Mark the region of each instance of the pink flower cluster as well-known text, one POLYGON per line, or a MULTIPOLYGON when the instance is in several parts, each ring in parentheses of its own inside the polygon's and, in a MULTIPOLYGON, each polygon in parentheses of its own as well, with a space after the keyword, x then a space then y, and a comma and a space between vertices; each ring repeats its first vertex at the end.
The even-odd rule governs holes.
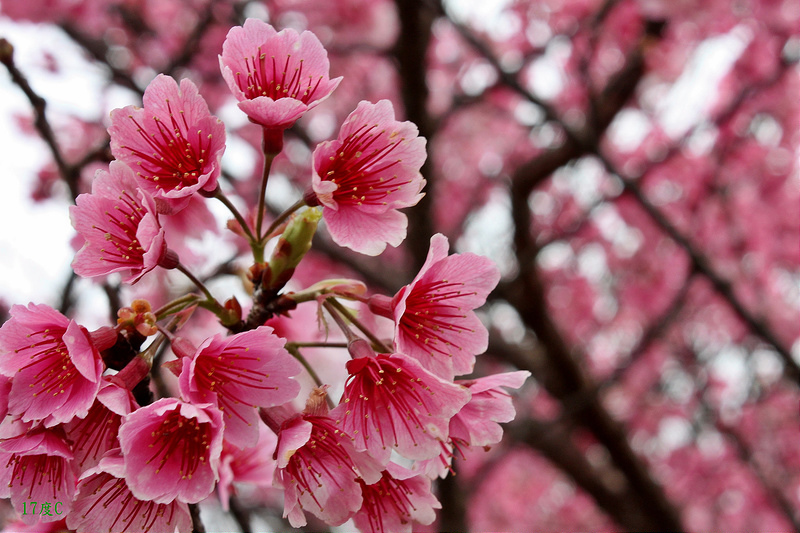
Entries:
MULTIPOLYGON (((0 427, 0 491, 27 524, 63 522, 75 531, 190 531, 193 526, 189 507, 217 494, 226 509, 238 483, 273 484, 284 491, 284 515, 294 527, 305 526, 307 512, 335 527, 351 520, 362 531, 411 531, 414 523, 431 524, 440 505, 432 491, 432 480, 446 475, 457 451, 499 443, 503 433, 498 423, 512 420, 515 412, 506 388, 519 388, 529 373, 513 372, 464 381, 454 379, 472 373, 476 356, 487 349, 488 333, 475 313, 499 281, 499 270, 490 260, 470 253, 450 254, 448 240, 441 234, 433 236, 427 260, 413 281, 391 297, 378 294, 366 298, 363 284, 346 280, 323 280, 300 292, 287 291, 276 280, 289 279, 308 250, 320 216, 335 243, 372 256, 405 240, 407 219, 398 209, 414 206, 422 196, 425 141, 413 123, 397 121, 391 101, 361 102, 342 125, 337 139, 317 145, 307 194, 266 233, 261 233, 261 210, 254 229, 235 209, 218 186, 226 132, 192 82, 159 75, 146 88, 142 109, 130 106, 112 112, 109 130, 114 161, 96 175, 91 193, 80 195, 69 215, 83 243, 72 264, 78 275, 100 279, 114 274, 131 285, 157 267, 182 270, 203 294, 187 293, 154 311, 143 299, 119 310, 117 323, 92 332, 46 305, 14 306, 0 330, 0 405, 4 418, 0 427), (248 274, 254 288, 250 314, 244 317, 241 304, 233 297, 221 305, 166 244, 183 236, 169 222, 210 196, 222 200, 237 220, 236 238, 248 239, 254 262, 248 274), (301 305, 319 305, 347 339, 346 382, 335 406, 322 383, 300 352, 303 343, 281 338, 263 318, 286 313, 301 305), (177 334, 198 307, 214 314, 227 333, 207 334, 198 347, 177 334), (356 301, 393 327, 393 343, 383 344, 340 300, 356 301), (163 368, 175 374, 174 390, 153 401, 146 384, 163 368), (160 365, 155 353, 168 340, 176 359, 160 365), (302 374, 318 379, 307 400, 300 398, 302 374), (271 260, 263 260, 266 241, 279 235, 271 260)), ((313 33, 276 30, 259 20, 231 29, 219 59, 223 75, 240 107, 264 133, 265 185, 271 159, 282 149, 282 132, 334 91, 342 78, 329 79, 327 53, 313 33)))

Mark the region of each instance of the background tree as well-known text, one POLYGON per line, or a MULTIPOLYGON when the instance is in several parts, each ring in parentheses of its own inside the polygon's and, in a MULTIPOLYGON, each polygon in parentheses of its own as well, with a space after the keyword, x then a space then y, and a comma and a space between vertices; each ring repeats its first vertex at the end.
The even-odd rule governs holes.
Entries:
MULTIPOLYGON (((426 197, 407 212, 411 223, 405 244, 373 259, 341 250, 323 234, 316 237, 308 268, 358 278, 389 295, 411 280, 426 258, 430 234, 441 231, 459 251, 477 251, 497 261, 504 277, 480 314, 490 331, 490 349, 478 362, 480 372, 520 369, 533 373, 516 400, 518 415, 501 444, 454 462, 456 473, 437 486, 443 508, 435 530, 667 530, 800 531, 800 498, 798 308, 800 304, 798 140, 799 7, 793 0, 694 1, 640 0, 556 0, 477 2, 418 0, 265 1, 151 0, 4 0, 1 9, 6 20, 54 25, 80 47, 86 61, 103 68, 104 85, 92 119, 48 105, 39 95, 46 76, 82 76, 52 48, 28 63, 17 62, 11 42, 3 40, 0 55, 13 83, 30 101, 14 128, 44 140, 51 156, 26 180, 36 201, 64 204, 90 189, 96 168, 110 160, 106 117, 121 92, 134 102, 157 72, 195 81, 217 115, 230 117, 234 100, 220 74, 218 58, 227 29, 254 16, 276 26, 315 31, 329 52, 332 76, 347 76, 334 94, 288 130, 269 207, 279 213, 289 190, 301 195, 308 187, 314 144, 335 137, 335 128, 361 100, 391 99, 427 140, 426 197)), ((258 128, 242 119, 225 124, 238 149, 223 158, 222 182, 246 202, 258 196, 260 141, 258 128)), ((217 242, 217 248, 191 248, 195 265, 205 265, 206 279, 235 284, 245 266, 219 256, 219 246, 233 247, 233 235, 207 235, 202 242, 217 242)), ((144 293, 158 304, 162 278, 123 290, 111 280, 101 286, 111 312, 144 293)), ((95 291, 71 278, 49 302, 69 314, 95 291)), ((280 515, 280 508, 251 507, 245 498, 231 500, 231 511, 243 528, 280 515)))

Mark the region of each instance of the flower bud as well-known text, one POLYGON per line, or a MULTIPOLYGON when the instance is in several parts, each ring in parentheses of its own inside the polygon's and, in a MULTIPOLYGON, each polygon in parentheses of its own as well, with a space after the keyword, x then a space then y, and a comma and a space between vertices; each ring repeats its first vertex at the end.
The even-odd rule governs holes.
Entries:
POLYGON ((295 269, 310 248, 313 236, 316 231, 318 223, 321 218, 321 212, 316 209, 307 209, 294 215, 289 222, 284 232, 279 239, 270 259, 262 279, 262 287, 278 290, 291 278, 295 269))

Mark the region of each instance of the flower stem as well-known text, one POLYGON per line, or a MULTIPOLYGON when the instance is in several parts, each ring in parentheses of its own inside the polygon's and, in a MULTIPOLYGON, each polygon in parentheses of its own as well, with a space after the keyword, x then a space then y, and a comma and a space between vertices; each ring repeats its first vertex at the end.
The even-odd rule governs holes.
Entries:
POLYGON ((349 343, 359 339, 359 337, 352 331, 350 327, 345 321, 340 311, 332 305, 327 298, 322 304, 329 313, 340 329, 345 335, 349 343))
POLYGON ((260 241, 262 237, 261 229, 265 212, 266 190, 272 163, 277 154, 267 152, 266 147, 268 135, 268 130, 265 128, 263 133, 264 137, 263 145, 264 149, 264 164, 258 206, 256 228, 256 235, 257 241, 260 241))
POLYGON ((215 192, 214 197, 221 201, 229 210, 237 221, 247 236, 251 246, 257 241, 245 219, 238 210, 224 194, 219 187, 215 192))
POLYGON ((383 353, 390 353, 392 352, 391 348, 386 345, 373 334, 370 329, 358 320, 352 312, 337 300, 333 298, 326 299, 326 308, 330 311, 331 307, 346 317, 348 321, 354 325, 368 338, 375 348, 383 353))
MULTIPOLYGON (((304 367, 318 387, 323 387, 323 383, 313 368, 300 352, 298 348, 298 343, 287 343, 286 346, 287 351, 304 367)), ((326 395, 326 399, 329 407, 332 410, 335 406, 331 398, 326 395)))
POLYGON ((222 306, 216 300, 205 285, 197 278, 182 264, 177 264, 179 265, 175 268, 180 271, 190 279, 203 293, 206 297, 206 302, 216 309, 223 310, 222 306))
POLYGON ((289 342, 286 344, 287 350, 291 347, 296 348, 313 348, 317 347, 338 348, 347 348, 348 344, 344 342, 338 342, 340 343, 332 342, 289 342))
POLYGON ((306 205, 304 200, 300 199, 280 214, 271 224, 260 238, 259 243, 263 245, 270 235, 287 219, 296 211, 305 205, 306 205))
POLYGON ((154 312, 157 320, 161 320, 169 315, 184 309, 199 299, 201 297, 194 293, 189 293, 165 304, 154 312))

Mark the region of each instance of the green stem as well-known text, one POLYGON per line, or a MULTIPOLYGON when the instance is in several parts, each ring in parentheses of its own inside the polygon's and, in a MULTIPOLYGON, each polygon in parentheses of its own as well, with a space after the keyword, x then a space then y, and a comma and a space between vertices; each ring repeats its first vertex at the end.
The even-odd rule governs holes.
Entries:
POLYGON ((200 305, 216 313, 215 309, 221 311, 223 308, 216 300, 205 285, 189 271, 186 267, 179 263, 176 269, 180 271, 190 279, 203 293, 206 297, 206 302, 199 302, 200 305))
POLYGON ((201 297, 194 293, 190 293, 165 304, 154 312, 157 320, 161 320, 165 318, 169 315, 182 310, 197 301, 201 297))
MULTIPOLYGON (((317 373, 300 352, 298 348, 298 343, 287 343, 286 346, 287 351, 296 359, 297 359, 309 374, 319 389, 324 386, 317 373)), ((332 409, 335 407, 331 398, 326 394, 326 398, 329 408, 332 409)))
POLYGON ((270 225, 259 241, 259 243, 263 245, 269 236, 285 221, 297 210, 306 205, 305 201, 302 198, 280 214, 270 225))
POLYGON ((214 197, 221 201, 229 210, 237 221, 247 236, 251 246, 257 241, 245 219, 237 209, 224 194, 218 186, 214 196, 214 197))
MULTIPOLYGON (((370 341, 376 349, 383 353, 392 353, 391 348, 387 346, 380 340, 363 324, 359 321, 351 311, 335 299, 333 298, 329 298, 325 301, 325 305, 328 310, 334 309, 359 329, 370 341)), ((332 313, 332 314, 336 321, 336 316, 332 313)), ((349 335, 347 339, 351 340, 349 335)))

